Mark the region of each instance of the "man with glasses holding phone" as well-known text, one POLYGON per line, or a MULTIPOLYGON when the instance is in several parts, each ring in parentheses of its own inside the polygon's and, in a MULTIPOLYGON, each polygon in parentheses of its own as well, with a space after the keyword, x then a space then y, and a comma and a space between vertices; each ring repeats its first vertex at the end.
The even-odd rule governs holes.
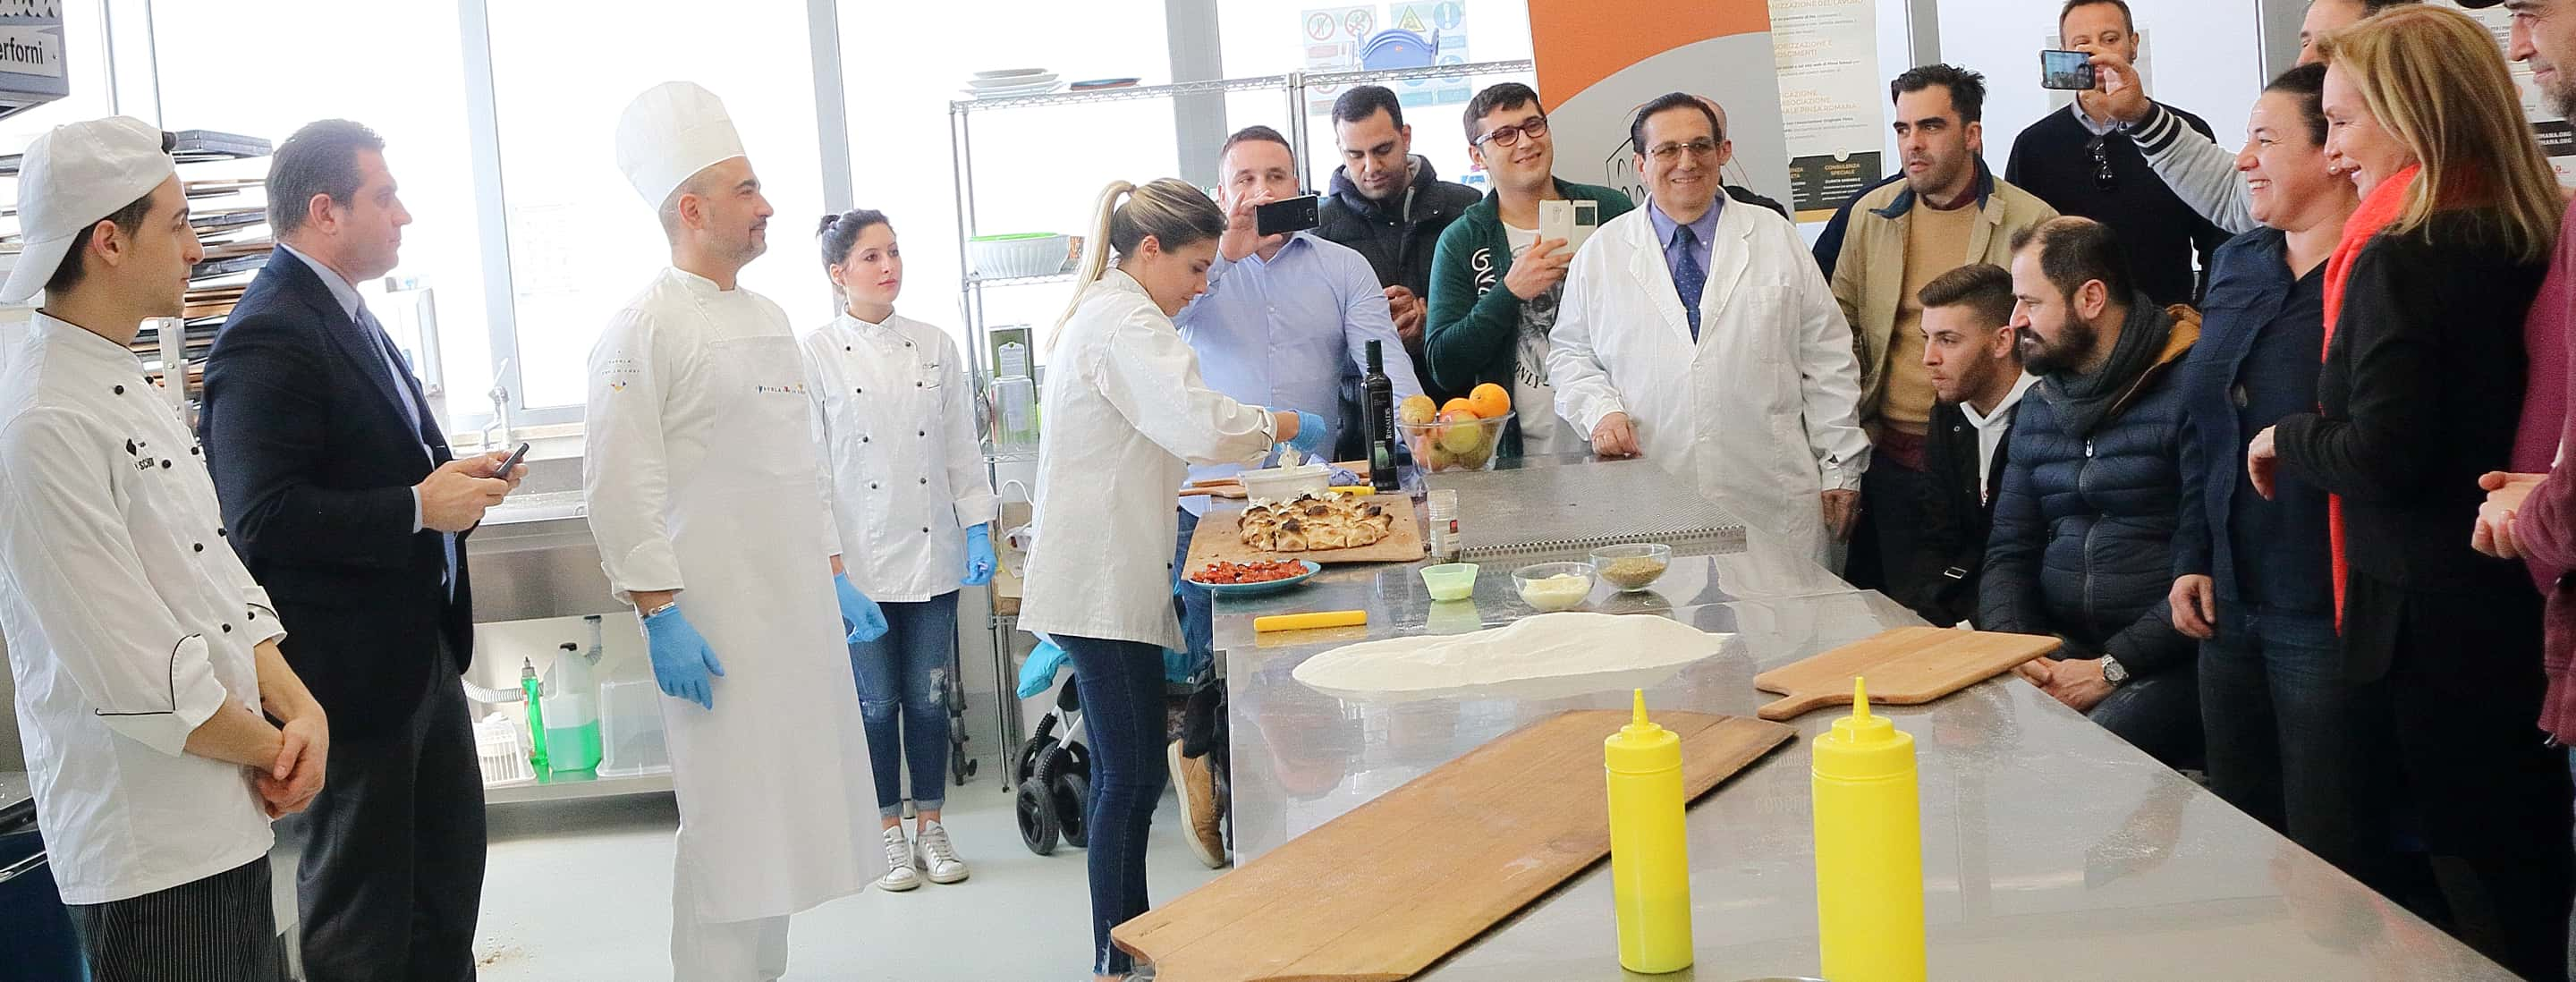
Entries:
POLYGON ((1425 346, 1433 383, 1460 392, 1488 382, 1510 389, 1517 411, 1497 450, 1504 457, 1582 451, 1587 437, 1557 416, 1546 356, 1566 273, 1576 251, 1572 242, 1540 234, 1541 202, 1590 202, 1604 224, 1634 208, 1625 194, 1615 189, 1569 182, 1553 177, 1554 149, 1545 111, 1534 91, 1519 82, 1505 82, 1481 90, 1466 106, 1464 124, 1471 155, 1489 174, 1494 189, 1469 208, 1441 234, 1433 261, 1425 346))
POLYGON ((1603 456, 1645 456, 1752 526, 1828 563, 1831 543, 1848 537, 1871 447, 1856 418, 1861 388, 1851 329, 1792 223, 1762 208, 1728 203, 1718 172, 1732 151, 1712 111, 1696 96, 1674 92, 1648 102, 1631 121, 1640 177, 1652 196, 1647 208, 1605 224, 1570 264, 1548 359, 1559 415, 1591 435, 1594 451, 1603 456))
MULTIPOLYGON (((2114 229, 2128 253, 2137 287, 2158 304, 2194 303, 2198 296, 2197 266, 2205 269, 2215 248, 2231 236, 2182 200, 2148 163, 2121 112, 2116 112, 2104 87, 2118 74, 2096 72, 2091 87, 2080 90, 2066 111, 2049 114, 2022 131, 2015 140, 2004 175, 2006 181, 2031 192, 2065 215, 2092 218, 2114 229)), ((2066 0, 2060 12, 2061 47, 2088 55, 2115 55, 2117 65, 2135 64, 2140 44, 2127 0, 2066 0)), ((2207 139, 2213 132, 2205 120, 2178 108, 2162 105, 2165 114, 2207 139)))

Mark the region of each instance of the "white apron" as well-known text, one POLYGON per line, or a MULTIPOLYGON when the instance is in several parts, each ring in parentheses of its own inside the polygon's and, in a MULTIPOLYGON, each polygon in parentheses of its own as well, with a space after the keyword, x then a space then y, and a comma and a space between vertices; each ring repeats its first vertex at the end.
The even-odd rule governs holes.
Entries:
MULTIPOLYGON (((677 859, 691 883, 699 920, 721 922, 783 916, 859 890, 882 872, 877 815, 855 685, 830 577, 826 522, 803 358, 782 314, 768 324, 775 306, 749 296, 734 317, 718 318, 687 278, 676 274, 642 301, 652 332, 631 354, 688 355, 645 373, 661 381, 657 400, 610 404, 616 413, 657 413, 659 437, 630 469, 627 447, 596 448, 609 457, 592 488, 594 529, 606 523, 623 547, 648 517, 600 507, 603 489, 625 482, 666 482, 660 514, 684 589, 677 595, 681 611, 712 647, 728 674, 713 680, 714 709, 667 697, 661 699, 681 816, 677 859)), ((601 419, 601 396, 593 392, 593 433, 611 444, 635 427, 601 419)))

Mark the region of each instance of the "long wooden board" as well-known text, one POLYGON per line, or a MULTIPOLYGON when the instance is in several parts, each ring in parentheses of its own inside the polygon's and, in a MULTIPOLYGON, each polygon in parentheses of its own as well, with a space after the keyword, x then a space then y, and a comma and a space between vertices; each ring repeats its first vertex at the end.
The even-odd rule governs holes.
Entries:
POLYGON ((2053 651, 2060 642, 2048 636, 1919 627, 1896 628, 1757 675, 1754 682, 1757 689, 1786 696, 1759 709, 1756 715, 1765 720, 1787 720, 1822 707, 1850 705, 1855 676, 1866 678, 1867 696, 1873 704, 1909 705, 1927 703, 2053 651))
MULTIPOLYGON (((1609 845, 1602 741, 1628 722, 1627 711, 1573 711, 1545 719, 1490 742, 1113 931, 1116 943, 1155 964, 1160 982, 1263 982, 1267 980, 1338 980, 1386 982, 1408 978, 1607 855, 1609 845)), ((1736 717, 1664 711, 1653 718, 1682 736, 1685 794, 1695 799, 1795 735, 1789 726, 1736 717)))
POLYGON ((1410 497, 1399 494, 1371 496, 1366 501, 1383 505, 1394 518, 1390 536, 1371 546, 1353 549, 1271 552, 1250 548, 1241 542, 1240 520, 1244 509, 1240 504, 1213 504, 1202 517, 1192 540, 1187 562, 1189 570, 1203 569, 1210 562, 1227 561, 1239 563, 1300 558, 1322 564, 1390 562, 1412 562, 1422 559, 1427 551, 1410 497))

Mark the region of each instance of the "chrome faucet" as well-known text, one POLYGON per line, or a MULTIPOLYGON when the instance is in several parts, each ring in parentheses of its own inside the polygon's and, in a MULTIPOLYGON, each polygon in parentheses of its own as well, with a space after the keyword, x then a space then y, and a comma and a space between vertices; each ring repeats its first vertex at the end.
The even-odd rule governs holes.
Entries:
POLYGON ((499 448, 511 437, 513 428, 510 419, 511 393, 505 382, 513 361, 505 359, 495 372, 494 384, 487 394, 492 406, 491 421, 480 431, 481 449, 486 452, 499 448), (493 431, 496 427, 499 431, 496 437, 493 431))

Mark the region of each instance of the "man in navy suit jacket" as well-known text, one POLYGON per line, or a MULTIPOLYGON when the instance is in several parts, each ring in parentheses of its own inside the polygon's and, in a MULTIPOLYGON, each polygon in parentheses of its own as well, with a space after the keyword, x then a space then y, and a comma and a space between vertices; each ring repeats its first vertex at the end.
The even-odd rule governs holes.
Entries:
POLYGON ((310 837, 299 873, 304 965, 310 980, 464 980, 474 977, 472 946, 484 866, 484 815, 477 755, 459 677, 471 661, 473 616, 462 539, 525 473, 497 475, 502 453, 455 460, 414 375, 354 288, 395 268, 401 228, 408 223, 376 134, 353 122, 331 120, 307 125, 278 148, 267 181, 270 222, 280 243, 219 333, 208 361, 201 428, 232 545, 272 596, 290 633, 281 648, 333 720, 334 742, 324 790, 305 818, 310 837))

